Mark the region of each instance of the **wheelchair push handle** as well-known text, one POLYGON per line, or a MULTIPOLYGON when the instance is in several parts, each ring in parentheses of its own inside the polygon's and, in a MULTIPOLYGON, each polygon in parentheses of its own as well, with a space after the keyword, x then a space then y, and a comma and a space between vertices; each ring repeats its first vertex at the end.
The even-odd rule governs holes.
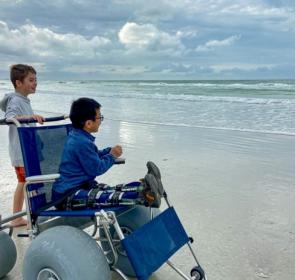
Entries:
MULTIPOLYGON (((18 122, 20 124, 36 123, 38 121, 36 120, 31 118, 29 119, 18 120, 14 119, 0 119, 0 125, 11 124, 18 122)), ((44 122, 51 122, 64 120, 68 118, 68 116, 66 115, 59 115, 61 116, 50 117, 44 118, 44 122)))
POLYGON ((125 160, 126 162, 125 158, 116 158, 114 164, 125 164, 125 160))
MULTIPOLYGON (((44 122, 51 122, 64 120, 68 118, 68 116, 66 115, 59 115, 61 116, 51 117, 44 118, 44 122)), ((24 120, 18 121, 21 123, 36 123, 37 121, 33 119, 28 119, 30 120, 24 120)))

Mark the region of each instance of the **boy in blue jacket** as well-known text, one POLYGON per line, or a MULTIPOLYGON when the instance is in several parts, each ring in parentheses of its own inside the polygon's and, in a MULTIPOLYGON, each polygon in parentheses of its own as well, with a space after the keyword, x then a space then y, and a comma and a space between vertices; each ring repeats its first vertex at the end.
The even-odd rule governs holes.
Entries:
POLYGON ((98 184, 95 180, 96 177, 103 174, 112 167, 116 159, 122 155, 122 147, 118 145, 99 150, 94 142, 96 138, 91 134, 98 131, 103 119, 100 109, 101 105, 93 99, 87 98, 80 98, 72 103, 70 113, 70 117, 73 127, 66 141, 59 169, 60 177, 53 185, 52 195, 53 201, 57 201, 57 208, 63 209, 68 208, 72 209, 97 207, 123 204, 131 199, 136 203, 152 207, 160 207, 162 192, 162 186, 159 175, 159 171, 155 165, 151 163, 148 166, 148 174, 140 181, 114 187, 103 184, 98 184))

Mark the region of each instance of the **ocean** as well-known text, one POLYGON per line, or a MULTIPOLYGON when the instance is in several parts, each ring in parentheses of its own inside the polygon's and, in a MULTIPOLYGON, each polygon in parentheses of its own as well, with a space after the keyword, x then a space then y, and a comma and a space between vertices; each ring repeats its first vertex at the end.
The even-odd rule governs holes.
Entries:
MULTIPOLYGON (((106 119, 118 120, 133 123, 142 123, 172 126, 179 126, 242 131, 295 135, 295 80, 242 80, 202 81, 198 80, 188 81, 77 81, 39 81, 36 96, 30 96, 33 108, 36 112, 41 111, 46 117, 46 112, 67 114, 73 100, 83 96, 94 98, 103 106, 102 111, 106 119)), ((13 90, 11 82, 3 79, 0 83, 0 99, 5 93, 13 90)))

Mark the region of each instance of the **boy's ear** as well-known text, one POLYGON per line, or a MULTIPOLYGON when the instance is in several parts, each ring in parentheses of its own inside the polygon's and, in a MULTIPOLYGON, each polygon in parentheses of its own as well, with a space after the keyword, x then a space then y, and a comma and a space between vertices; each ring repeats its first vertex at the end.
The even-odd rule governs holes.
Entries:
POLYGON ((20 87, 22 85, 22 81, 18 80, 15 81, 16 87, 20 87))
POLYGON ((84 128, 88 128, 91 124, 91 122, 92 121, 88 120, 84 123, 84 128))

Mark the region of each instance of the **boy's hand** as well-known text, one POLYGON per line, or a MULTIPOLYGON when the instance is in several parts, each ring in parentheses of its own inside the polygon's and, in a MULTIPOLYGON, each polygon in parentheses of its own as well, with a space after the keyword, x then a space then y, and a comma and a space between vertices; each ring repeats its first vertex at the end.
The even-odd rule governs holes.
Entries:
POLYGON ((37 121, 38 123, 43 124, 44 120, 44 117, 43 116, 34 114, 35 115, 29 115, 17 116, 16 119, 19 120, 25 120, 32 119, 37 121))
POLYGON ((117 158, 121 156, 122 154, 122 147, 119 145, 115 145, 117 146, 112 147, 110 153, 111 154, 115 157, 117 158))
POLYGON ((38 122, 39 124, 43 124, 44 121, 44 117, 40 115, 32 115, 32 118, 38 122))

